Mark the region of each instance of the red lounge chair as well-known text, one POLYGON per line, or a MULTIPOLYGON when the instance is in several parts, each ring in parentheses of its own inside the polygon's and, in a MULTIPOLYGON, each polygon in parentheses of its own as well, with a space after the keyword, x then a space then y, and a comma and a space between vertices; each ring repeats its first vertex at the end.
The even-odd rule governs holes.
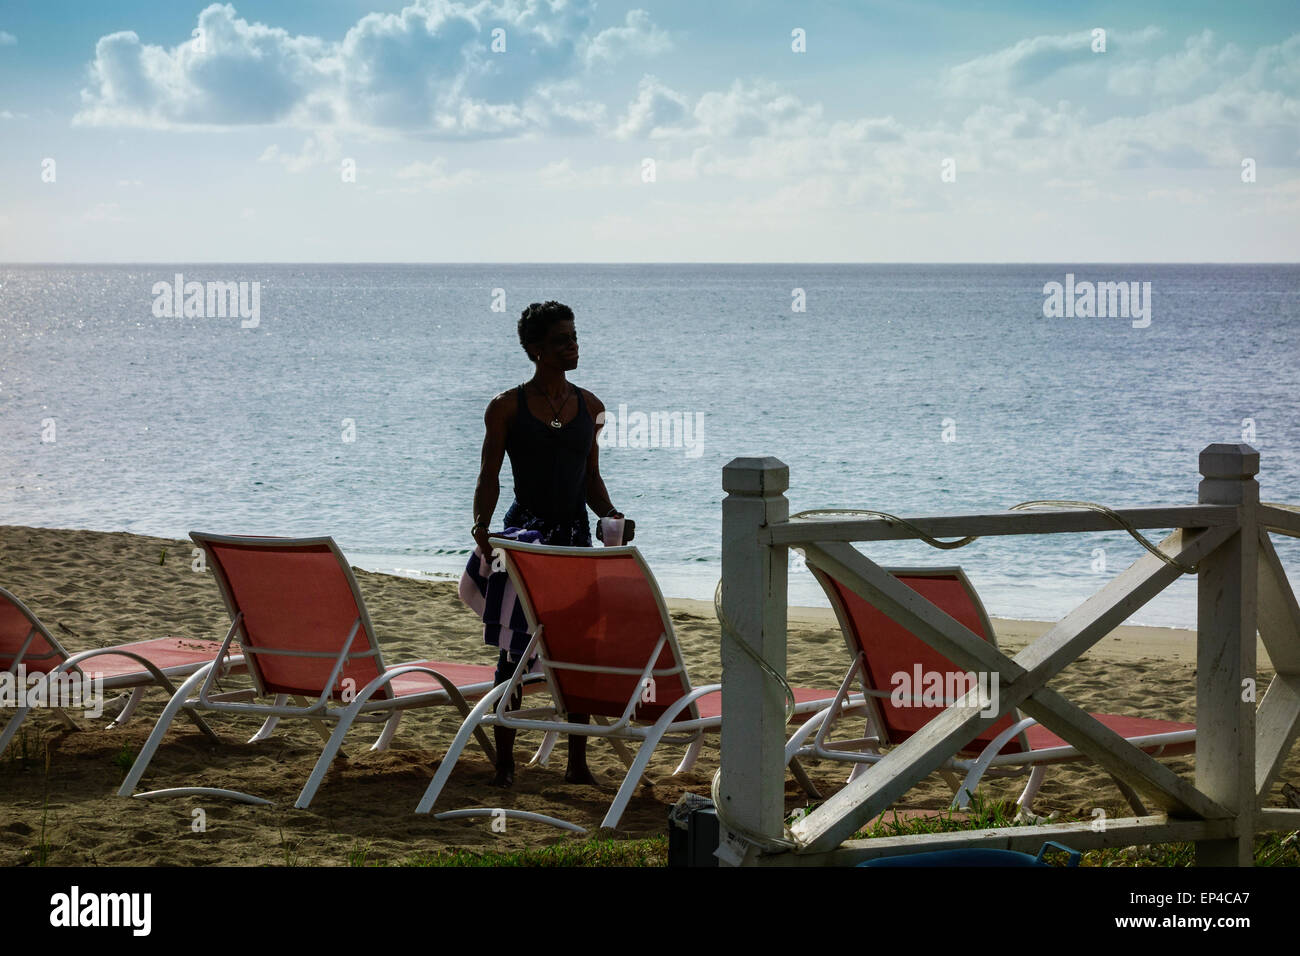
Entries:
MULTIPOLYGON (((215 660, 220 649, 220 642, 174 638, 162 638, 85 651, 71 656, 28 607, 10 592, 0 587, 0 673, 7 674, 9 680, 26 685, 28 675, 45 674, 46 697, 62 696, 60 689, 75 685, 85 703, 85 686, 102 680, 102 690, 132 690, 130 699, 108 728, 118 727, 130 719, 145 691, 154 685, 163 688, 171 696, 176 690, 169 678, 187 677, 215 660), (93 659, 93 669, 81 666, 93 659)), ((0 732, 0 753, 9 744, 31 708, 20 704, 0 732)), ((51 708, 70 729, 78 729, 61 706, 51 708)), ((203 732, 217 738, 192 709, 189 714, 203 732)), ((243 670, 242 657, 230 657, 228 670, 243 670)))
MULTIPOLYGON (((811 755, 857 763, 850 779, 884 757, 879 748, 901 743, 954 701, 948 698, 941 705, 910 698, 900 705, 894 675, 934 674, 957 675, 964 673, 938 652, 821 569, 808 564, 830 598, 853 661, 841 685, 836 704, 807 721, 787 743, 786 759, 811 755), (866 714, 866 736, 858 739, 829 741, 836 715, 866 714), (856 679, 865 698, 859 705, 847 702, 848 694, 856 679)), ((1034 720, 1006 714, 984 730, 940 771, 955 791, 953 809, 965 809, 983 776, 1031 775, 1017 805, 1028 813, 1049 764, 1086 761, 1091 759, 1034 720), (966 774, 958 785, 954 772, 966 774)), ((996 645, 995 634, 981 601, 960 567, 886 570, 977 635, 996 645)), ((1092 713, 1093 717, 1152 756, 1181 756, 1195 751, 1195 725, 1171 721, 1092 713)), ((1133 790, 1115 780, 1138 814, 1145 813, 1133 790)))
MULTIPOLYGON (((698 755, 703 732, 721 729, 721 684, 693 688, 676 641, 672 621, 654 577, 636 547, 582 548, 551 547, 493 538, 493 547, 505 554, 505 563, 526 613, 532 639, 513 678, 485 696, 466 719, 416 811, 428 814, 444 787, 471 732, 491 724, 555 734, 566 733, 610 738, 630 768, 601 826, 616 827, 657 746, 662 740, 689 746, 675 773, 691 768, 698 755), (510 699, 536 654, 554 703, 551 707, 510 710, 510 699), (590 713, 595 724, 567 723, 567 713, 590 713), (623 740, 642 741, 634 760, 620 745, 623 740)), ((806 717, 832 704, 831 691, 795 689, 795 716, 806 717)))
MULTIPOLYGON (((429 660, 386 668, 367 610, 350 567, 332 538, 239 537, 192 533, 191 538, 204 549, 233 621, 219 652, 225 656, 237 637, 255 686, 238 700, 211 694, 215 666, 194 673, 171 699, 118 793, 125 797, 133 793, 177 711, 182 708, 266 717, 266 724, 253 739, 261 739, 280 717, 310 718, 324 736, 323 721, 338 722, 295 806, 307 808, 353 722, 387 722, 373 750, 387 747, 402 709, 451 704, 468 715, 467 698, 474 699, 493 687, 494 668, 429 660)), ((251 802, 265 802, 234 791, 199 788, 183 788, 147 794, 213 793, 251 802)), ((488 755, 494 752, 485 734, 477 736, 488 755)))

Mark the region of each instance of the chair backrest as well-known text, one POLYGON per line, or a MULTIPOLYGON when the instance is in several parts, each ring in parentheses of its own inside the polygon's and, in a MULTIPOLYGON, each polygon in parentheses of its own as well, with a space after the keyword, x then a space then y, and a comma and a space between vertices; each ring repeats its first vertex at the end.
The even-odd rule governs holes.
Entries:
POLYGON ((29 673, 48 673, 69 657, 67 652, 20 600, 7 590, 0 588, 0 672, 15 672, 20 665, 29 673))
MULTIPOLYGON (((918 669, 921 675, 943 675, 944 695, 949 687, 961 687, 956 675, 967 674, 933 648, 822 569, 808 565, 828 595, 837 614, 850 654, 855 657, 861 652, 865 657, 864 689, 887 692, 903 686, 908 690, 908 706, 899 706, 887 697, 877 697, 875 702, 888 743, 899 743, 911 736, 944 709, 944 704, 925 704, 910 698, 921 695, 926 688, 915 686, 918 669), (905 675, 907 681, 896 680, 895 675, 905 675)), ((964 572, 958 567, 893 569, 885 570, 978 636, 996 646, 996 638, 987 613, 964 572)), ((1017 719, 1014 710, 980 732, 964 750, 980 750, 1017 719)), ((1000 753, 1016 753, 1029 749, 1022 734, 1005 745, 1000 753)))
MULTIPOLYGON (((285 538, 216 535, 192 532, 190 537, 204 549, 232 619, 243 614, 237 636, 260 694, 289 694, 316 698, 322 694, 338 659, 355 628, 346 661, 330 689, 330 697, 337 700, 353 695, 382 672, 384 665, 372 625, 350 566, 331 537, 285 538)), ((389 695, 386 687, 374 697, 385 700, 389 695)))
MULTIPOLYGON (((637 720, 653 721, 662 715, 665 708, 691 690, 668 611, 652 574, 636 547, 588 548, 554 547, 493 539, 492 546, 506 552, 506 564, 532 630, 542 626, 542 661, 561 711, 620 718, 634 694, 641 698, 635 710, 637 720), (643 688, 639 678, 662 635, 667 638, 654 663, 653 684, 643 688), (583 667, 576 671, 565 664, 583 667)), ((675 719, 694 719, 699 715, 693 703, 675 719)))

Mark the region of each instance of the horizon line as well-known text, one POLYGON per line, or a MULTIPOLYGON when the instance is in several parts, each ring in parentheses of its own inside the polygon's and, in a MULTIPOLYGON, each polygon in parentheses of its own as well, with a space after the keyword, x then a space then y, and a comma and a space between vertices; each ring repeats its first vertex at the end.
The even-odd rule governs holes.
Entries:
POLYGON ((0 262, 0 267, 23 266, 161 266, 184 265, 211 266, 240 265, 384 266, 389 265, 414 266, 773 266, 1080 266, 1204 265, 1209 266, 1257 265, 1278 266, 1300 266, 1300 260, 1152 260, 1006 261, 888 260, 866 261, 831 260, 819 261, 779 260, 653 261, 516 261, 456 260, 442 261, 388 260, 196 260, 17 260, 0 262))

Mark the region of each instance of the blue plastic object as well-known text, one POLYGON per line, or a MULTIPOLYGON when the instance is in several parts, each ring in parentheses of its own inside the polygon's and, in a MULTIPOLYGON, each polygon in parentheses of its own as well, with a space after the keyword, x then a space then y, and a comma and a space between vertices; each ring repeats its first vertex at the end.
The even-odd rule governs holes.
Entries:
POLYGON ((1058 843, 1047 841, 1036 856, 1016 851, 992 849, 969 849, 938 851, 878 858, 860 863, 858 867, 1051 867, 1043 858, 1051 847, 1067 854, 1069 867, 1078 867, 1081 853, 1058 843))

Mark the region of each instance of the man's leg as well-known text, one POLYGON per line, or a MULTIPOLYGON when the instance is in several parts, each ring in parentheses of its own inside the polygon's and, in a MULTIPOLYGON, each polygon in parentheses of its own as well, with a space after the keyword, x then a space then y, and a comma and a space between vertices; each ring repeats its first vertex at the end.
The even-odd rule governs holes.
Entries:
MULTIPOLYGON (((566 781, 571 783, 597 785, 587 765, 586 757, 587 735, 570 734, 568 738, 568 759, 565 777, 566 781)), ((571 546, 584 547, 592 547, 592 541, 589 522, 585 511, 576 519, 568 531, 570 537, 567 543, 571 546)), ((578 714, 571 713, 566 716, 570 723, 587 724, 590 719, 588 714, 578 714)))
MULTIPOLYGON (((492 785, 504 788, 512 787, 515 773, 514 748, 516 733, 515 729, 494 725, 494 743, 497 755, 496 770, 492 785)), ((495 679, 498 685, 510 679, 514 668, 510 662, 508 652, 503 649, 500 653, 495 679)), ((521 702, 521 692, 516 692, 509 704, 511 710, 518 709, 521 702)))
MULTIPOLYGON (((568 763, 565 776, 566 781, 571 783, 595 785, 596 781, 590 772, 586 760, 587 735, 571 734, 568 737, 568 763)), ((584 724, 589 723, 589 714, 567 714, 568 722, 584 724)))

